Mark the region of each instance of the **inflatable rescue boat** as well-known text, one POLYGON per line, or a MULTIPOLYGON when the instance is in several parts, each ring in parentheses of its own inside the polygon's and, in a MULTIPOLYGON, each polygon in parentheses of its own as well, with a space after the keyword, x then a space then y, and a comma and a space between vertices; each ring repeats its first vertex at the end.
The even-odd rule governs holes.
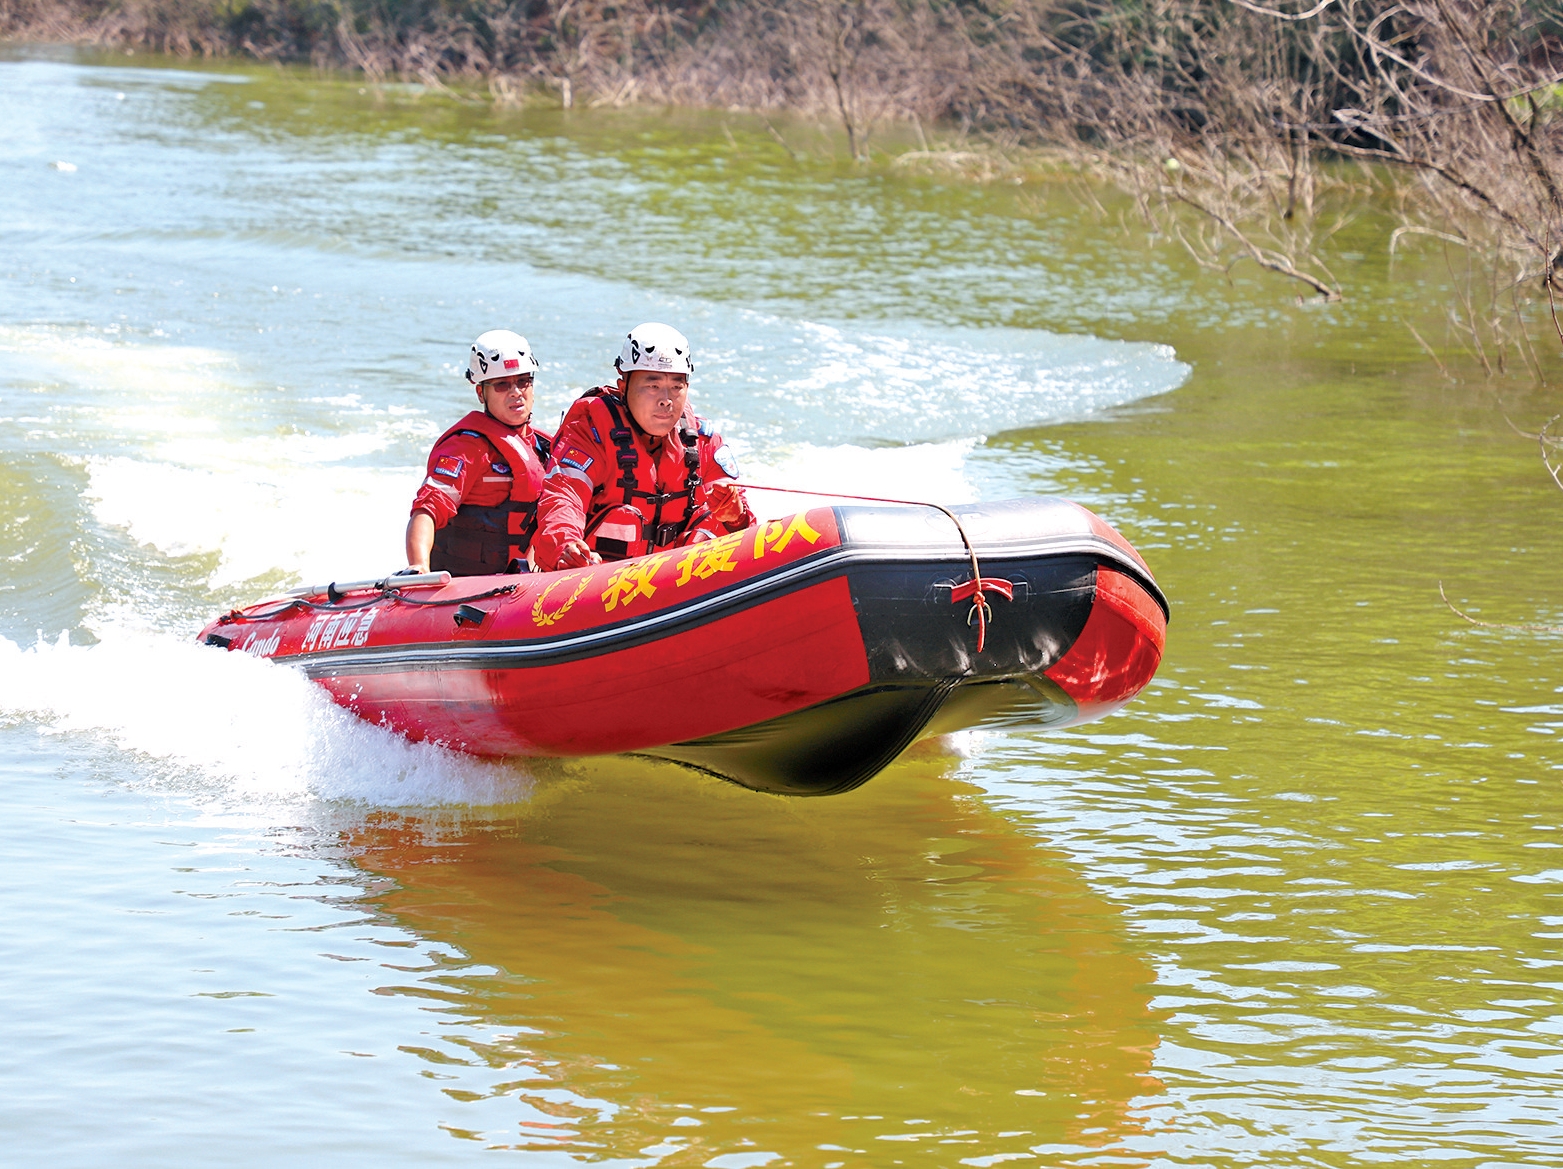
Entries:
POLYGON ((1067 726, 1099 717, 1125 704, 1149 682, 1160 662, 1170 610, 1142 558, 1112 527, 1086 509, 1062 499, 1031 499, 957 507, 836 505, 807 509, 718 539, 620 562, 558 572, 451 579, 443 573, 310 588, 223 615, 200 632, 204 643, 296 666, 362 718, 478 756, 575 756, 632 752, 673 760, 757 790, 798 796, 846 792, 874 776, 920 736, 982 725, 1067 726))

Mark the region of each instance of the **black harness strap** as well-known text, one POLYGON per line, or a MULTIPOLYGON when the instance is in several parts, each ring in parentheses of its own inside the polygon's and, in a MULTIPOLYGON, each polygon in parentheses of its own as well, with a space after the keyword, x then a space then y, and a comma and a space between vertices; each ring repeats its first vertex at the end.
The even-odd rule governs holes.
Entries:
POLYGON ((620 472, 618 484, 625 494, 624 503, 630 503, 636 494, 644 494, 637 491, 637 480, 635 474, 639 459, 634 444, 632 431, 624 414, 620 408, 621 404, 616 395, 603 393, 601 399, 609 414, 613 424, 609 431, 609 437, 616 449, 616 457, 620 472))
POLYGON ((686 475, 684 491, 667 498, 671 499, 682 495, 688 499, 684 516, 668 539, 668 543, 686 531, 698 521, 705 518, 705 511, 697 514, 695 503, 701 483, 697 432, 690 429, 685 419, 681 418, 678 425, 679 434, 682 444, 686 475))

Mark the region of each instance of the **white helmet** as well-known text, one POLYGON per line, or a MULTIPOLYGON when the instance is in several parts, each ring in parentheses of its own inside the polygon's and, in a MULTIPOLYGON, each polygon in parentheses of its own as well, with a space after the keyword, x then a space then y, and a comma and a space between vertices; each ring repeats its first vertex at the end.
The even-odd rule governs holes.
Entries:
POLYGON ((540 368, 527 339, 511 330, 497 329, 484 332, 472 343, 466 376, 469 381, 475 384, 490 380, 534 373, 540 368))
POLYGON ((650 322, 634 327, 627 336, 620 355, 615 361, 615 368, 623 374, 638 370, 692 374, 694 369, 688 340, 682 333, 665 324, 650 322))

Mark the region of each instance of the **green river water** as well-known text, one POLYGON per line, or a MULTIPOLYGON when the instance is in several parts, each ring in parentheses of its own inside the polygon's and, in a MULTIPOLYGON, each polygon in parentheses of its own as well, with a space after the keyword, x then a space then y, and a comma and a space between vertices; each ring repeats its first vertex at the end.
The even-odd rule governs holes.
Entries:
POLYGON ((1385 225, 1364 217, 1338 243, 1345 303, 1298 305, 1294 288, 1239 268, 1230 283, 1084 206, 1068 181, 970 183, 834 158, 816 127, 787 122, 797 162, 747 115, 649 110, 508 111, 253 65, 214 67, 38 50, 0 56, 0 781, 9 836, 0 853, 0 1112, 7 1163, 32 1166, 526 1163, 694 1166, 1563 1165, 1563 671, 1557 634, 1473 627, 1449 612, 1437 589, 1489 621, 1563 621, 1563 498, 1522 436, 1558 407, 1527 381, 1445 381, 1401 321, 1436 319, 1450 292, 1442 251, 1388 260, 1385 225), (526 332, 542 357, 541 416, 603 377, 624 329, 667 319, 695 342, 697 405, 723 425, 752 479, 953 501, 1060 492, 1097 509, 1138 545, 1173 602, 1166 658, 1152 687, 1116 717, 1065 733, 982 732, 926 741, 857 793, 809 802, 766 797, 643 760, 478 763, 356 723, 290 670, 191 643, 211 614, 292 581, 368 576, 400 565, 400 533, 429 441, 467 407, 459 370, 471 335, 497 325, 526 332))

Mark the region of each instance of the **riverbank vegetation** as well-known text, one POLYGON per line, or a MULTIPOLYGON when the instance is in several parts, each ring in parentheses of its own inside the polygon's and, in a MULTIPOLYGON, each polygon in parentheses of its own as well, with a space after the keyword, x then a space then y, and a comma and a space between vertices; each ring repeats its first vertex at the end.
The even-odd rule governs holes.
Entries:
POLYGON ((913 127, 922 148, 901 161, 934 165, 1038 151, 1128 192, 1149 227, 1218 272, 1249 262, 1296 283, 1304 295, 1335 299, 1344 292, 1328 261, 1328 240, 1370 200, 1390 202, 1399 217, 1386 246, 1444 248, 1457 286, 1444 341, 1426 343, 1436 358, 1454 346, 1489 373, 1520 363, 1541 378, 1540 328, 1557 329, 1563 238, 1563 0, 779 0, 0 0, 0 34, 10 39, 76 40, 205 55, 234 54, 358 70, 371 79, 416 78, 431 86, 472 85, 499 104, 543 100, 572 104, 672 103, 814 114, 838 123, 853 160, 871 159, 878 129, 895 120, 913 127))

